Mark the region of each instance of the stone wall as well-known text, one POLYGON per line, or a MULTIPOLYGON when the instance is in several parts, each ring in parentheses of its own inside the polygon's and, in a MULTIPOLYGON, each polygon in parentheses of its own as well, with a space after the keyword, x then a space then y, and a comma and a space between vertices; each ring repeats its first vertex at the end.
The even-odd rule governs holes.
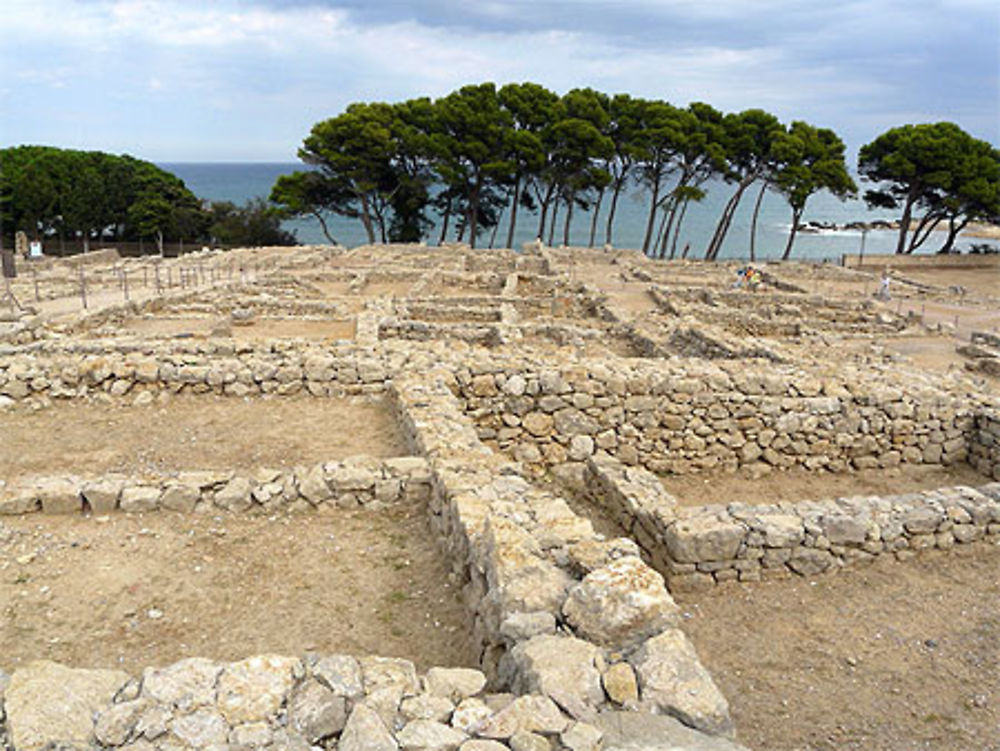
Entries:
POLYGON ((265 345, 239 344, 223 341, 151 344, 99 340, 72 344, 42 342, 22 347, 0 347, 0 401, 33 398, 71 398, 104 393, 119 397, 164 389, 174 393, 210 393, 243 396, 307 393, 318 396, 384 391, 389 369, 401 366, 407 354, 376 353, 357 347, 327 347, 288 343, 265 345))
POLYGON ((419 457, 380 459, 364 456, 358 456, 292 470, 258 470, 247 473, 224 471, 181 471, 166 475, 137 477, 115 474, 87 477, 71 475, 19 478, 13 481, 0 477, 0 514, 47 513, 80 513, 85 507, 98 514, 120 510, 126 512, 148 512, 162 510, 182 512, 209 513, 220 510, 236 512, 260 510, 269 512, 279 510, 300 511, 333 506, 351 508, 359 506, 376 507, 387 503, 423 501, 430 497, 430 478, 426 460, 419 457))
POLYGON ((901 559, 928 548, 944 549, 985 539, 1000 541, 1000 483, 989 483, 977 489, 961 486, 887 497, 856 497, 766 505, 735 504, 680 508, 654 475, 639 467, 628 467, 606 454, 588 459, 583 487, 591 501, 603 507, 639 543, 654 567, 665 575, 672 590, 701 588, 728 581, 748 581, 819 573, 865 562, 881 555, 893 555, 901 559))
POLYGON ((970 442, 970 452, 969 463, 985 476, 1000 481, 1000 412, 985 410, 976 415, 975 425, 970 442))
POLYGON ((455 386, 450 371, 440 370, 394 378, 393 387, 413 450, 428 457, 432 476, 431 523, 462 581, 477 641, 482 645, 482 668, 491 681, 516 692, 541 692, 580 721, 589 721, 602 711, 622 708, 677 717, 690 727, 715 735, 732 733, 727 704, 679 626, 679 613, 660 576, 640 560, 635 542, 626 538, 607 540, 595 533, 589 521, 575 515, 564 499, 534 487, 521 474, 518 466, 483 445, 450 389, 455 386))
POLYGON ((950 464, 967 460, 975 415, 984 405, 941 390, 928 380, 905 379, 888 371, 863 373, 844 367, 839 377, 784 365, 743 362, 664 361, 596 362, 558 369, 519 360, 475 359, 456 371, 456 390, 484 440, 522 462, 537 468, 584 460, 601 450, 627 464, 642 466, 658 474, 680 474, 710 470, 730 471, 761 463, 781 468, 798 467, 835 471, 892 467, 904 463, 950 464))
POLYGON ((228 664, 195 657, 162 667, 149 667, 136 677, 117 670, 74 670, 48 661, 37 661, 8 675, 0 672, 0 747, 20 751, 41 751, 54 748, 145 751, 187 749, 227 749, 231 751, 308 751, 313 748, 352 751, 423 749, 430 751, 500 751, 550 748, 553 740, 569 751, 626 751, 644 736, 655 743, 692 751, 741 751, 736 745, 720 739, 708 739, 669 717, 610 712, 586 722, 577 720, 542 692, 517 696, 487 692, 485 675, 475 669, 433 668, 419 674, 412 663, 402 659, 311 654, 301 658, 263 654, 228 664))

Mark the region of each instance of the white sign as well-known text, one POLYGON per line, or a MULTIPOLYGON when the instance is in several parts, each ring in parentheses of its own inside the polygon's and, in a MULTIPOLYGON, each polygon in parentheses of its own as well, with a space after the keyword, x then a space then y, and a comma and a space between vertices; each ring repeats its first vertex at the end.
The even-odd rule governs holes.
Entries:
POLYGON ((39 258, 43 256, 42 249, 42 243, 39 241, 32 241, 29 245, 29 257, 34 258, 39 258))

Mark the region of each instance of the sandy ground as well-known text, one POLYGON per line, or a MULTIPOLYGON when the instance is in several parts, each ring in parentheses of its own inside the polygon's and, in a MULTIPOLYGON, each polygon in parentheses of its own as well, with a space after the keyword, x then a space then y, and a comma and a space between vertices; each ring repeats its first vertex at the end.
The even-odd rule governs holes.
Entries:
POLYGON ((663 487, 676 498, 680 506, 696 506, 714 503, 734 503, 765 504, 827 499, 860 495, 892 495, 957 485, 981 486, 991 481, 967 464, 962 463, 946 467, 937 465, 904 465, 894 468, 858 471, 847 473, 813 472, 803 469, 775 470, 761 478, 752 481, 745 473, 673 475, 660 477, 663 487))
MULTIPOLYGON (((230 326, 230 337, 243 341, 276 338, 300 338, 314 340, 353 340, 356 332, 355 320, 317 320, 258 318, 248 325, 230 326)), ((189 336, 205 337, 220 324, 228 323, 225 318, 164 317, 130 319, 121 327, 122 331, 142 336, 178 337, 189 336)))
POLYGON ((818 578, 722 586, 707 593, 677 595, 684 612, 684 626, 701 658, 728 699, 740 740, 756 751, 993 751, 1000 749, 1000 547, 983 543, 943 553, 929 553, 903 563, 891 560, 818 578))
POLYGON ((122 667, 130 672, 196 655, 231 661, 262 652, 296 655, 309 651, 406 657, 422 667, 476 664, 463 605, 448 578, 448 566, 435 548, 422 505, 400 505, 378 511, 362 510, 264 518, 182 516, 168 513, 87 518, 32 515, 0 521, 0 668, 9 671, 30 659, 47 658, 75 667, 122 667))
POLYGON ((286 397, 267 399, 243 399, 208 396, 170 397, 164 402, 138 407, 119 400, 108 404, 90 401, 59 402, 37 412, 22 408, 0 411, 0 480, 28 474, 98 473, 111 471, 133 473, 204 469, 252 470, 258 468, 282 468, 313 464, 361 454, 383 457, 408 455, 403 437, 390 410, 379 399, 286 397))

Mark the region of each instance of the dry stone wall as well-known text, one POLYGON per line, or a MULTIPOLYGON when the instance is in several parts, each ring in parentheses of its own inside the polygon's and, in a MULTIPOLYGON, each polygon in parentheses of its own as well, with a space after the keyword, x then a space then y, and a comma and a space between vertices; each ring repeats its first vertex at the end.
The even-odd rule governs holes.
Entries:
POLYGON ((589 458, 582 486, 591 501, 605 508, 642 548, 654 567, 665 575, 672 590, 697 589, 729 581, 756 581, 799 574, 807 576, 862 563, 881 555, 893 555, 901 559, 928 548, 949 549, 957 545, 986 540, 1000 541, 1000 483, 984 483, 979 489, 961 486, 886 497, 853 497, 765 505, 735 504, 680 508, 654 475, 639 467, 628 467, 606 454, 589 458))
POLYGON ((580 721, 590 721, 604 711, 622 708, 677 717, 690 726, 711 735, 730 735, 732 727, 727 704, 679 626, 678 611, 661 577, 640 560, 635 542, 626 538, 607 540, 594 532, 590 522, 573 514, 565 500, 532 486, 521 474, 518 466, 482 445, 450 389, 454 387, 452 373, 442 370, 394 379, 394 388, 413 448, 429 458, 432 477, 431 520, 463 581, 486 676, 517 692, 541 692, 580 721))
POLYGON ((7 400, 72 398, 105 393, 117 397, 167 390, 174 393, 212 393, 244 397, 263 394, 289 395, 299 393, 326 396, 348 393, 372 393, 384 390, 389 370, 401 367, 407 358, 406 353, 373 352, 359 347, 332 348, 297 344, 242 345, 226 342, 208 342, 160 345, 99 340, 69 344, 42 342, 22 347, 0 347, 0 402, 7 400))
POLYGON ((251 472, 188 470, 157 476, 140 477, 116 474, 87 477, 72 475, 18 478, 13 481, 0 477, 0 514, 49 513, 79 513, 86 509, 101 514, 119 510, 133 514, 160 510, 201 513, 289 510, 296 511, 330 508, 378 507, 389 503, 425 501, 431 493, 426 459, 419 457, 376 459, 365 455, 292 470, 261 469, 251 472))
POLYGON ((474 360, 458 370, 456 388, 481 437, 523 463, 539 468, 584 460, 601 450, 623 462, 664 474, 736 469, 762 463, 773 467, 839 470, 894 467, 902 463, 949 464, 967 461, 975 427, 975 416, 989 405, 942 391, 929 382, 908 382, 888 371, 866 375, 849 372, 838 377, 788 366, 758 367, 745 362, 716 364, 689 360, 654 363, 639 361, 586 363, 559 369, 514 360, 474 360))
POLYGON ((46 661, 34 662, 9 676, 0 672, 0 745, 17 751, 74 750, 177 751, 181 749, 210 749, 214 751, 308 751, 318 748, 345 751, 396 751, 414 749, 433 751, 499 751, 552 748, 553 741, 569 751, 629 751, 644 735, 654 744, 646 748, 677 748, 692 751, 741 751, 734 743, 692 731, 673 718, 613 711, 593 717, 591 722, 578 721, 542 692, 517 695, 488 692, 485 675, 476 669, 434 668, 419 674, 412 663, 402 659, 309 654, 301 658, 267 654, 225 664, 195 657, 162 667, 149 667, 136 677, 117 670, 76 670, 46 661))

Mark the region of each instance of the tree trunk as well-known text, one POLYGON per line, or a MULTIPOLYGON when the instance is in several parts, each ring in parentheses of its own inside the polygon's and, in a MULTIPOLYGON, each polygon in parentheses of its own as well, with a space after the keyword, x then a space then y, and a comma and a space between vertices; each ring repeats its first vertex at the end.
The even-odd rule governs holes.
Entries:
POLYGON ((664 204, 662 208, 663 213, 653 246, 653 257, 660 259, 664 258, 665 249, 667 241, 665 235, 667 228, 669 213, 668 204, 664 204))
POLYGON ((544 240, 546 234, 545 232, 549 208, 552 201, 552 197, 555 191, 555 184, 553 183, 547 189, 544 196, 540 195, 536 189, 536 198, 539 202, 540 210, 539 226, 537 236, 539 240, 544 240))
POLYGON ((361 200, 362 210, 361 219, 369 244, 375 244, 375 235, 371 215, 369 200, 366 194, 360 196, 361 200))
POLYGON ((949 217, 949 225, 948 234, 945 242, 937 253, 950 253, 956 239, 961 230, 969 223, 968 217, 956 225, 955 221, 955 217, 949 217))
POLYGON ((442 225, 438 243, 439 246, 446 242, 447 232, 449 228, 450 218, 452 210, 452 199, 450 196, 447 201, 445 211, 442 220, 442 225))
POLYGON ((670 258, 673 259, 676 257, 676 252, 682 224, 689 204, 691 199, 688 198, 683 201, 674 231, 671 249, 670 258))
MULTIPOLYGON (((804 210, 804 205, 802 208, 797 210, 793 209, 792 214, 792 225, 789 234, 788 240, 782 256, 783 261, 788 260, 791 254, 792 247, 797 233, 799 222, 804 210)), ((751 261, 753 258, 751 255, 751 261)))
POLYGON ((555 199, 552 203, 552 209, 548 233, 547 242, 548 247, 552 247, 554 240, 554 233, 559 210, 559 201, 555 199))
POLYGON ((613 242, 613 225, 615 217, 618 200, 624 184, 624 179, 617 181, 612 194, 612 199, 609 208, 609 212, 606 225, 606 233, 605 242, 610 246, 613 242))
POLYGON ((906 238, 909 231, 912 212, 912 208, 917 196, 917 190, 915 185, 908 194, 904 206, 903 215, 900 222, 899 234, 897 244, 896 254, 903 254, 905 249, 906 238))
POLYGON ((566 204, 567 208, 563 231, 563 246, 570 247, 570 232, 573 210, 574 199, 572 195, 567 199, 566 204))
POLYGON ((646 231, 642 247, 642 253, 648 256, 655 220, 655 216, 659 201, 660 184, 658 180, 654 183, 649 215, 648 215, 646 231))
POLYGON ((659 259, 666 259, 666 252, 674 222, 677 215, 677 211, 680 201, 675 192, 671 197, 668 203, 669 208, 665 208, 665 226, 659 250, 659 259))
POLYGON ((475 183, 470 195, 469 218, 469 240, 470 248, 475 248, 478 232, 478 210, 480 191, 479 177, 477 174, 475 183))
POLYGON ((489 249, 493 249, 503 215, 502 211, 501 213, 497 218, 497 220, 492 228, 490 235, 489 245, 489 249))
POLYGON ((160 257, 164 257, 164 239, 162 231, 158 230, 156 232, 156 241, 160 257))
POLYGON ((321 229, 324 235, 333 246, 338 244, 335 238, 330 234, 327 223, 322 215, 322 212, 317 210, 311 213, 318 219, 321 226, 321 229))
MULTIPOLYGON (((756 231, 759 213, 762 202, 767 186, 766 180, 762 185, 755 203, 751 224, 749 252, 751 262, 756 261, 755 250, 755 245, 756 231)), ((791 230, 795 231, 795 225, 791 230)), ((793 208, 793 217, 795 213, 793 208)), ((788 248, 786 248, 786 253, 788 252, 788 248)))
POLYGON ((593 216, 591 222, 589 241, 588 247, 593 248, 595 243, 598 220, 603 197, 605 191, 602 187, 598 193, 597 199, 593 207, 593 216))
POLYGON ((923 216, 911 236, 911 240, 906 252, 907 254, 911 254, 924 243, 943 218, 941 215, 933 215, 929 213, 923 216))
POLYGON ((716 261, 726 235, 731 225, 732 220, 744 192, 754 180, 745 178, 739 184, 737 189, 727 204, 705 256, 706 260, 716 261))
POLYGON ((514 237, 517 218, 517 214, 520 195, 520 175, 517 175, 515 182, 510 209, 510 219, 507 237, 506 248, 514 249, 514 237))

